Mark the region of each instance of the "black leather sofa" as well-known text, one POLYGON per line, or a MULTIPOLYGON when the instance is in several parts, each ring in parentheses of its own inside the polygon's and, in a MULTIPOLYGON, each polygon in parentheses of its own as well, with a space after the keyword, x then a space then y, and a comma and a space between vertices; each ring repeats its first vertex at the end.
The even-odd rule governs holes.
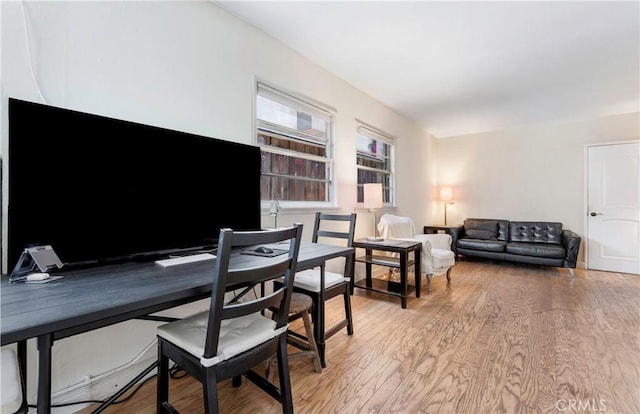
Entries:
POLYGON ((581 239, 575 232, 563 228, 561 223, 553 222, 512 221, 501 219, 467 218, 463 225, 447 229, 452 238, 452 248, 456 255, 472 256, 530 264, 552 266, 569 268, 571 275, 574 275, 581 239))

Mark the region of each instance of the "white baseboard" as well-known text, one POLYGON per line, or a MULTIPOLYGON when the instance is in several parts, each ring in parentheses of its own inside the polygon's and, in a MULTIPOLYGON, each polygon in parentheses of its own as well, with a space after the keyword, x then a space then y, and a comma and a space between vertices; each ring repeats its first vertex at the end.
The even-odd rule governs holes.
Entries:
MULTIPOLYGON (((116 393, 130 381, 146 369, 156 361, 156 356, 153 355, 125 368, 113 372, 93 381, 89 376, 84 383, 56 392, 52 394, 52 405, 67 404, 77 401, 94 400, 106 400, 116 393)), ((52 408, 52 414, 72 414, 85 407, 91 404, 75 404, 70 406, 52 408)), ((155 368, 142 381, 156 374, 155 368)), ((36 408, 31 408, 28 414, 37 414, 36 408)))

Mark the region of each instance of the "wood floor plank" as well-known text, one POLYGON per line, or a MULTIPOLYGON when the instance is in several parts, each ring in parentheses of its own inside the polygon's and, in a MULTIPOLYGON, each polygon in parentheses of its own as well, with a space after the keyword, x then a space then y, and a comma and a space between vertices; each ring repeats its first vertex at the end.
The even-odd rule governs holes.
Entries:
MULTIPOLYGON (((640 414, 640 277, 626 274, 577 269, 575 279, 564 269, 466 259, 455 264, 450 285, 444 277, 433 278, 433 291, 427 295, 425 282, 420 298, 408 298, 406 310, 401 308, 399 298, 357 289, 352 297, 355 334, 350 336, 344 331, 327 340, 326 356, 327 368, 316 374, 310 361, 301 360, 290 363, 294 404, 297 413, 321 414, 330 413, 350 414, 369 413, 426 414, 545 413, 576 412, 602 412, 620 414, 640 414)), ((246 380, 240 388, 233 388, 229 381, 219 384, 220 412, 254 414, 280 412, 279 404, 246 380)), ((183 413, 202 413, 202 386, 190 377, 171 380, 171 399, 183 413)), ((133 414, 155 414, 155 383, 152 379, 128 402, 107 408, 106 413, 133 414)), ((344 311, 340 297, 327 303, 327 321, 340 320, 344 311)), ((78 413, 89 414, 92 408, 85 408, 78 413)))

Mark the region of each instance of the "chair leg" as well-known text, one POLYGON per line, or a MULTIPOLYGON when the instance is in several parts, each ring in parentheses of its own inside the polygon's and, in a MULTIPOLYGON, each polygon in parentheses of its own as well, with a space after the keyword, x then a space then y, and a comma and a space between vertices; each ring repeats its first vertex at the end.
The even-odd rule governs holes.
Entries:
POLYGON ((348 335, 353 335, 353 322, 351 306, 350 299, 348 288, 347 288, 344 293, 345 316, 347 320, 347 331, 348 335))
POLYGON ((156 410, 157 414, 161 414, 167 411, 165 405, 163 404, 168 403, 169 379, 169 371, 168 367, 169 361, 167 357, 163 354, 162 345, 162 340, 158 340, 157 350, 158 348, 158 364, 157 393, 156 410))
POLYGON ((431 274, 427 274, 427 292, 430 293, 431 293, 432 289, 431 284, 432 280, 432 276, 431 274))
POLYGON ((215 368, 211 368, 206 370, 205 379, 203 386, 204 399, 205 411, 206 414, 218 414, 219 410, 218 403, 217 382, 217 378, 215 372, 215 368))
POLYGON ((277 365, 276 355, 273 355, 268 359, 266 363, 266 367, 265 376, 269 382, 273 382, 274 375, 274 371, 277 365))
POLYGON ((320 357, 321 363, 323 368, 326 367, 325 356, 325 331, 324 308, 324 303, 319 296, 313 296, 313 303, 312 318, 314 329, 314 335, 320 357))
POLYGON ((310 315, 307 311, 302 314, 302 318, 306 335, 310 350, 314 353, 312 360, 314 367, 315 372, 320 373, 322 369, 320 358, 314 334, 313 333, 313 328, 310 315))
POLYGON ((447 284, 449 284, 451 281, 451 266, 447 271, 446 276, 447 280, 447 284))
POLYGON ((281 334, 279 340, 277 354, 277 360, 280 383, 280 396, 283 414, 293 414, 293 406, 292 393, 287 352, 287 347, 286 334, 281 334))

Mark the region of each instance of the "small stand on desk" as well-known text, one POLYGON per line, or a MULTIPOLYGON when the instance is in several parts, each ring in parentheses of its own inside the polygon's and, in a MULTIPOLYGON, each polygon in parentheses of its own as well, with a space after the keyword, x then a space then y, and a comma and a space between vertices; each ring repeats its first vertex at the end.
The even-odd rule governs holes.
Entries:
POLYGON ((50 245, 42 246, 29 247, 24 250, 10 275, 9 282, 14 283, 27 280, 27 276, 35 271, 46 272, 59 269, 64 266, 50 245))

